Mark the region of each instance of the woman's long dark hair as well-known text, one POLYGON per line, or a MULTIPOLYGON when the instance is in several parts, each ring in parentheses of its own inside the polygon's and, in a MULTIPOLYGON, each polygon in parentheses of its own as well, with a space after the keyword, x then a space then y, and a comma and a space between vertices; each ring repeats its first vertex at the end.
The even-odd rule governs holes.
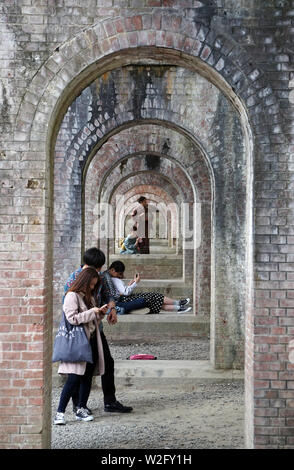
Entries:
POLYGON ((93 303, 92 297, 96 298, 96 294, 98 290, 100 282, 100 278, 98 273, 95 269, 91 267, 86 268, 82 270, 73 283, 68 291, 69 292, 75 292, 77 293, 82 292, 85 294, 84 301, 86 305, 89 309, 95 306, 93 303), (93 278, 99 279, 95 286, 94 290, 91 290, 90 285, 93 278))

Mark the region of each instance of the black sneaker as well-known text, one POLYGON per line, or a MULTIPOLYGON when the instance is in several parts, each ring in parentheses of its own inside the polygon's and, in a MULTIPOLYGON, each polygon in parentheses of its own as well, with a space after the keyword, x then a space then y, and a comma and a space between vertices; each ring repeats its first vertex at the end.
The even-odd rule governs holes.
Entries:
POLYGON ((186 299, 181 299, 180 302, 180 307, 182 307, 188 305, 190 302, 190 298, 184 298, 186 299))
POLYGON ((111 412, 128 413, 130 412, 134 409, 131 407, 122 405, 120 402, 116 401, 113 403, 104 405, 104 411, 107 412, 111 412))
MULTIPOLYGON (((85 407, 84 410, 86 410, 89 415, 93 415, 92 410, 87 407, 85 407)), ((73 405, 73 413, 76 414, 78 409, 78 406, 77 405, 73 405)))
POLYGON ((179 311, 178 309, 178 313, 186 313, 190 311, 191 311, 192 307, 180 306, 179 311))
POLYGON ((94 419, 93 416, 88 414, 87 410, 83 408, 79 408, 76 413, 76 420, 88 422, 86 421, 92 421, 94 419))

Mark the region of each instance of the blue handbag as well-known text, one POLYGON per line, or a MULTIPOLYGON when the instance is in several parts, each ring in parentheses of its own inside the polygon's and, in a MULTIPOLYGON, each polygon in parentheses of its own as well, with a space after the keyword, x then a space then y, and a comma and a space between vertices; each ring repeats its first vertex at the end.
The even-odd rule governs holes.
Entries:
POLYGON ((56 362, 60 361, 65 362, 88 362, 93 363, 92 352, 91 346, 84 329, 83 325, 71 325, 66 318, 64 311, 62 317, 62 318, 56 335, 53 350, 52 362, 56 362))

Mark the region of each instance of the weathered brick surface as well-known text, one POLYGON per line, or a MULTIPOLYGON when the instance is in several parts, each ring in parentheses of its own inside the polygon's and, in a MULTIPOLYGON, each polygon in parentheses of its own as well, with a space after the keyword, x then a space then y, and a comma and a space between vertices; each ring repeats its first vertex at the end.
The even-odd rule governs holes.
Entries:
MULTIPOLYGON (((194 189, 198 195, 198 201, 207 204, 211 199, 211 178, 205 166, 205 158, 194 154, 201 155, 200 149, 193 149, 191 140, 167 129, 163 137, 158 139, 166 125, 155 128, 150 135, 146 135, 142 126, 128 132, 119 132, 104 144, 98 140, 117 126, 144 118, 172 123, 185 129, 203 144, 216 176, 217 223, 221 226, 215 231, 220 240, 215 242, 218 255, 216 261, 216 285, 214 290, 218 311, 227 313, 216 316, 216 323, 228 324, 228 329, 219 332, 219 345, 215 347, 214 362, 220 367, 243 367, 243 337, 244 283, 244 263, 242 250, 235 252, 236 260, 233 269, 230 254, 232 244, 245 244, 244 219, 244 150, 240 126, 232 108, 213 86, 198 75, 196 82, 194 74, 184 69, 164 66, 143 68, 132 66, 105 74, 86 89, 74 103, 65 117, 58 140, 58 164, 55 168, 55 209, 58 217, 56 229, 56 261, 60 266, 55 272, 56 290, 60 290, 66 271, 72 270, 80 249, 81 217, 82 211, 80 189, 77 183, 90 153, 98 144, 97 165, 87 170, 93 189, 85 189, 85 201, 91 201, 91 193, 94 204, 86 202, 85 231, 85 240, 91 240, 89 233, 93 233, 93 209, 95 205, 97 188, 114 161, 135 152, 157 151, 163 157, 169 153, 185 167, 194 182, 194 189), (235 136, 234 145, 224 145, 225 136, 233 132, 235 136), (229 246, 225 249, 222 240, 222 229, 230 233, 227 242, 229 246), (65 178, 70 188, 65 201, 65 185, 63 179, 65 174, 72 176, 65 178), (237 184, 240 197, 237 201, 231 189, 237 184), (74 119, 79 130, 72 134, 71 127, 74 119), (236 354, 232 357, 232 337, 236 354), (218 125, 221 112, 223 125, 218 125), (231 321, 227 322, 226 315, 233 317, 231 321), (238 216, 238 224, 233 220, 238 216), (227 285, 227 295, 223 292, 227 285), (232 230, 237 224, 238 230, 232 230), (63 257, 58 256, 58 249, 63 257), (61 150, 63 146, 63 162, 61 150), (134 88, 137 94, 132 94, 134 88)), ((210 240, 210 210, 203 205, 203 234, 201 247, 203 254, 197 257, 199 274, 194 282, 197 313, 207 314, 210 309, 210 240), (201 263, 201 257, 207 259, 201 263)), ((186 251, 186 278, 192 276, 191 254, 186 251)), ((116 173, 112 173, 113 181, 117 181, 121 167, 117 166, 116 173)), ((187 197, 190 202, 195 198, 187 197)))
MULTIPOLYGON (((211 198, 208 169, 200 155, 198 150, 182 138, 168 130, 161 129, 157 126, 140 126, 121 132, 112 138, 101 148, 92 161, 88 170, 85 185, 86 204, 85 231, 91 234, 94 221, 93 217, 94 209, 97 199, 95 188, 99 186, 99 181, 104 180, 103 196, 102 201, 107 201, 112 189, 111 181, 119 181, 121 175, 124 179, 129 171, 149 171, 146 161, 142 152, 152 152, 156 155, 161 155, 157 171, 167 177, 176 184, 181 195, 176 195, 174 190, 168 192, 173 198, 168 203, 176 203, 180 209, 182 203, 194 201, 193 189, 185 173, 170 160, 164 159, 166 156, 180 162, 188 168, 190 160, 194 163, 193 179, 197 193, 197 202, 201 203, 202 211, 206 216, 202 218, 202 237, 201 244, 196 253, 197 263, 196 278, 193 282, 197 287, 195 295, 195 307, 198 314, 208 315, 210 310, 210 258, 211 226, 205 222, 210 221, 210 202, 211 198), (116 166, 105 181, 103 177, 105 169, 105 160, 111 169, 115 162, 116 166), (122 159, 129 155, 130 148, 133 154, 127 161, 122 159), (136 153, 141 154, 135 158, 136 153), (205 214, 206 206, 208 212, 205 214)), ((193 280, 193 265, 189 271, 190 255, 185 252, 185 281, 189 283, 193 280)), ((154 168, 150 175, 146 174, 143 181, 141 172, 136 179, 147 184, 156 183, 156 174, 154 168)), ((121 194, 122 188, 121 184, 111 198, 115 200, 116 193, 121 194)), ((141 184, 136 186, 135 195, 144 189, 141 184)), ((133 185, 134 181, 131 177, 123 184, 133 185)), ((91 237, 85 246, 91 246, 91 237)), ((163 187, 167 190, 167 183, 163 182, 163 187)), ((132 199, 136 201, 138 195, 132 199)))
MULTIPOLYGON (((212 265, 217 274, 213 291, 217 304, 227 307, 216 312, 214 357, 222 364, 232 357, 240 363, 242 353, 223 340, 231 330, 238 339, 239 324, 228 313, 235 309, 245 317, 246 439, 248 448, 293 448, 293 364, 289 361, 290 343, 293 337, 293 225, 293 104, 289 100, 289 81, 293 79, 293 1, 197 0, 143 0, 139 7, 137 1, 95 0, 52 2, 19 0, 0 3, 0 105, 1 129, 0 167, 2 172, 0 217, 2 225, 0 246, 1 306, 1 420, 1 448, 31 448, 49 446, 50 384, 52 269, 53 157, 54 139, 69 105, 98 75, 147 58, 160 59, 169 64, 202 74, 221 90, 210 124, 202 131, 193 112, 193 100, 183 99, 183 109, 150 107, 146 109, 136 106, 120 109, 115 121, 105 118, 97 128, 97 141, 123 124, 145 118, 162 120, 196 138, 209 157, 215 189, 221 197, 215 198, 214 231, 226 235, 215 239, 216 255, 212 265), (247 273, 245 309, 232 297, 224 295, 223 287, 232 276, 232 269, 241 286, 247 273), (234 113, 229 113, 226 95, 241 115, 239 122, 234 113), (239 228, 247 229, 244 245, 236 242, 242 238, 239 228), (245 226, 244 200, 251 209, 251 196, 254 212, 247 211, 245 226), (243 222, 239 225, 232 217, 232 206, 243 222), (241 157, 243 167, 237 171, 239 160, 232 162, 232 155, 241 157), (254 264, 249 263, 252 233, 254 264), (236 271, 241 259, 245 270, 236 271), (252 166, 249 150, 254 143, 252 166), (229 197, 232 187, 235 206, 229 197), (249 185, 254 174, 254 191, 249 185), (113 58, 107 62, 107 55, 114 53, 113 58), (244 260, 245 245, 249 256, 244 260)), ((79 173, 75 173, 75 157, 72 153, 61 183, 71 179, 74 199, 73 209, 80 211, 79 173)), ((58 148, 59 140, 55 148, 55 169, 62 162, 64 148, 58 148)), ((73 254, 80 251, 81 239, 77 236, 72 242, 73 254)), ((78 128, 85 149, 89 137, 78 128)), ((61 129, 66 134, 68 128, 63 123, 61 129)), ((66 213, 69 201, 62 207, 66 213)), ((55 213, 55 224, 61 215, 55 213)), ((55 192, 60 183, 55 180, 55 192)))

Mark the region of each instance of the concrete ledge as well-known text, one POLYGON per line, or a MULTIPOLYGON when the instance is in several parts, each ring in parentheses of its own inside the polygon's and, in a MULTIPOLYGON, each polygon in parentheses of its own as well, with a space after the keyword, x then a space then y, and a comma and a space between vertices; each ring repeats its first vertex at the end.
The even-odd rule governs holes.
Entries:
MULTIPOLYGON (((229 383, 244 380, 244 372, 240 370, 232 370, 214 369, 210 361, 200 360, 193 361, 183 360, 140 360, 133 361, 125 360, 115 361, 115 382, 118 387, 125 387, 152 388, 152 389, 169 387, 192 390, 197 384, 204 383, 229 383)), ((53 386, 62 386, 66 378, 54 374, 53 379, 53 386)), ((101 388, 101 377, 95 377, 92 384, 96 387, 101 388)))
POLYGON ((159 338, 163 339, 185 337, 197 337, 208 336, 210 329, 210 320, 204 317, 198 317, 192 314, 179 314, 175 312, 155 315, 156 314, 145 314, 146 309, 142 309, 141 313, 135 313, 119 316, 117 324, 112 327, 104 320, 103 327, 107 338, 113 340, 150 340, 159 338))
POLYGON ((175 253, 161 253, 139 254, 122 254, 119 253, 115 254, 111 254, 108 258, 112 261, 118 260, 118 256, 121 261, 126 260, 131 263, 132 262, 138 264, 138 261, 144 260, 144 264, 154 264, 155 259, 158 263, 163 265, 170 264, 170 261, 176 261, 183 262, 183 254, 179 255, 175 253))
MULTIPOLYGON (((201 315, 196 315, 192 313, 192 309, 189 313, 179 313, 175 311, 167 312, 162 312, 158 314, 148 314, 148 308, 143 308, 145 309, 135 310, 131 314, 122 315, 118 315, 118 322, 115 327, 120 323, 124 323, 135 322, 139 321, 145 323, 164 323, 168 322, 177 323, 184 323, 182 322, 191 323, 209 323, 209 318, 205 316, 201 315)), ((103 322, 103 327, 106 327, 108 324, 105 318, 103 322)))
MULTIPOLYGON (((115 382, 118 388, 133 387, 137 389, 151 389, 153 390, 170 388, 189 391, 195 389, 199 384, 212 383, 228 383, 245 380, 243 371, 235 370, 217 370, 213 368, 209 361, 183 361, 179 360, 167 361, 160 360, 148 361, 141 360, 133 361, 127 360, 125 361, 117 361, 115 365, 115 382)), ((95 383, 98 388, 101 388, 101 382, 97 377, 95 383)))
POLYGON ((222 369, 214 369, 210 362, 211 361, 199 360, 195 361, 183 360, 137 360, 135 361, 127 360, 116 361, 115 366, 115 378, 122 378, 134 379, 139 378, 156 378, 160 379, 167 378, 174 378, 181 379, 191 378, 197 380, 224 381, 243 380, 244 376, 243 371, 230 369, 226 370, 222 369))

